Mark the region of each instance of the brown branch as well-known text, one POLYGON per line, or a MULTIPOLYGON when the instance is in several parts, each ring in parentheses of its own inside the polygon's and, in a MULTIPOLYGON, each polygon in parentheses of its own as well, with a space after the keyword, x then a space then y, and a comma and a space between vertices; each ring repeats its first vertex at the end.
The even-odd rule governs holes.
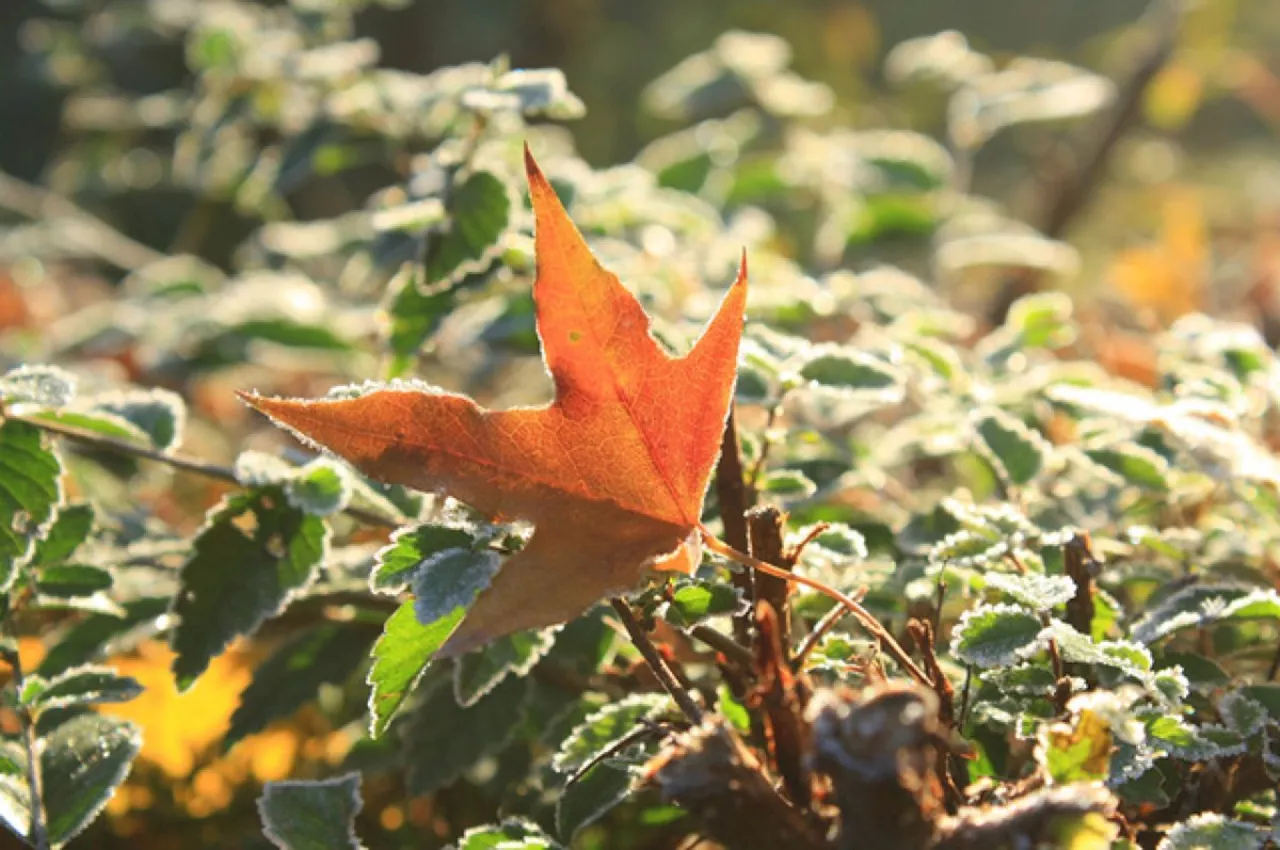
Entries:
POLYGON ((1075 595, 1066 604, 1066 622, 1079 632, 1088 636, 1092 631, 1092 623, 1095 615, 1096 573, 1098 562, 1092 552, 1088 535, 1082 532, 1073 535, 1064 548, 1064 567, 1066 575, 1070 578, 1075 586, 1075 595))
MULTIPOLYGON (((774 505, 760 505, 749 510, 746 517, 751 555, 784 571, 790 572, 795 563, 783 553, 783 530, 785 523, 785 514, 774 505)), ((772 575, 763 574, 756 577, 756 602, 767 602, 776 615, 778 639, 782 648, 788 651, 790 644, 790 608, 789 601, 790 587, 787 581, 772 575)))
POLYGON ((888 630, 868 611, 850 596, 817 580, 802 575, 789 573, 731 547, 704 527, 700 527, 703 542, 710 550, 766 574, 775 576, 804 585, 820 592, 835 600, 853 615, 863 629, 876 639, 882 650, 895 660, 904 671, 918 682, 927 686, 931 685, 930 679, 888 630))
POLYGON ((690 812, 698 821, 705 833, 730 850, 785 848, 789 850, 826 850, 825 826, 808 813, 794 806, 778 793, 756 757, 721 718, 710 714, 704 723, 677 737, 672 745, 651 763, 646 772, 646 782, 658 788, 665 800, 676 803, 690 812))
MULTIPOLYGON (((125 456, 157 462, 178 469, 239 487, 243 487, 231 467, 176 453, 162 451, 59 422, 32 416, 3 411, 3 418, 23 423, 90 448, 125 456)), ((348 506, 343 512, 357 521, 377 527, 394 528, 400 524, 393 519, 358 507, 348 506)))
POLYGON ((757 645, 756 673, 759 683, 752 693, 748 706, 763 709, 766 748, 772 767, 781 778, 788 797, 795 805, 807 809, 811 804, 813 793, 812 778, 807 766, 809 746, 809 729, 804 717, 804 710, 811 692, 806 680, 792 672, 781 642, 780 618, 767 600, 762 599, 757 605, 756 618, 760 635, 757 645))
MULTIPOLYGON (((747 552, 749 543, 746 513, 754 500, 745 481, 736 428, 736 414, 731 404, 723 433, 721 451, 715 474, 715 485, 725 540, 736 549, 747 552)), ((753 611, 756 598, 755 574, 750 570, 743 570, 731 574, 731 581, 749 604, 733 617, 734 638, 738 644, 749 648, 753 643, 753 611)))
POLYGON ((672 698, 680 709, 694 725, 700 724, 702 719, 702 711, 679 681, 641 626, 629 604, 623 599, 615 597, 610 602, 632 641, 659 682, 672 698))
POLYGON ((848 693, 820 692, 811 708, 814 767, 830 777, 834 790, 833 801, 840 810, 841 827, 835 850, 925 850, 931 842, 938 819, 943 815, 942 792, 937 775, 938 752, 942 745, 935 693, 921 687, 889 685, 868 689, 856 697, 848 693))

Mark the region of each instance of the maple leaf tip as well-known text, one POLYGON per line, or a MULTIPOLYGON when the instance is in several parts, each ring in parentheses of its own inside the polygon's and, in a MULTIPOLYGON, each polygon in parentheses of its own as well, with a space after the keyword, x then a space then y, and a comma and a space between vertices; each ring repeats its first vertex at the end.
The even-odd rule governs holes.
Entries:
POLYGON ((747 281, 748 275, 747 250, 745 245, 742 250, 738 274, 734 284, 735 286, 740 284, 745 285, 747 281))
POLYGON ((535 186, 541 187, 547 184, 547 180, 536 161, 529 146, 528 142, 525 142, 523 150, 526 173, 531 189, 535 186))

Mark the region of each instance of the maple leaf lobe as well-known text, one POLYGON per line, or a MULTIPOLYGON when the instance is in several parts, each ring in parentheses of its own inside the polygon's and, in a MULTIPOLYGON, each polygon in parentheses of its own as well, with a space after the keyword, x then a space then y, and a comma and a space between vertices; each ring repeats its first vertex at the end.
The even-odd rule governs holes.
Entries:
POLYGON ((489 411, 462 395, 397 388, 380 389, 354 398, 306 401, 240 395, 246 402, 297 434, 342 456, 374 479, 449 494, 492 518, 529 520, 536 528, 526 547, 507 561, 440 654, 454 655, 507 633, 569 620, 606 595, 634 587, 648 567, 692 571, 698 559, 689 542, 698 525, 703 498, 718 452, 733 387, 746 298, 745 264, 701 337, 684 357, 669 357, 649 334, 649 321, 638 300, 596 260, 526 147, 526 166, 535 220, 535 317, 545 363, 556 387, 553 401, 545 407, 489 411))

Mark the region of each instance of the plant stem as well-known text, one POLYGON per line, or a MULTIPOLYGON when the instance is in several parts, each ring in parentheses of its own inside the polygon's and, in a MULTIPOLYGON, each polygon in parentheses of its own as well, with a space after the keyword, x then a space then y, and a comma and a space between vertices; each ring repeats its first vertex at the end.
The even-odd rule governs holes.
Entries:
POLYGON ((61 219, 60 235, 77 248, 125 271, 130 271, 165 258, 164 254, 123 234, 62 196, 43 188, 26 183, 7 174, 0 173, 0 208, 8 209, 34 221, 61 219))
POLYGON ((706 625, 699 625, 690 630, 690 635, 722 654, 728 659, 749 668, 754 662, 754 657, 749 649, 727 635, 721 633, 706 625))
MULTIPOLYGON (((23 745, 27 761, 27 779, 29 791, 30 825, 29 839, 38 850, 50 850, 50 846, 43 807, 42 785, 35 728, 35 720, 27 707, 21 704, 20 697, 24 689, 25 680, 19 652, 16 646, 5 656, 12 669, 12 684, 18 698, 17 711, 22 725, 23 745)), ((10 619, 7 615, 4 619, 4 630, 7 635, 15 635, 10 619)))
MULTIPOLYGON (((20 422, 89 447, 118 454, 162 463, 171 467, 237 486, 242 486, 232 468, 181 454, 164 452, 62 423, 27 415, 15 414, 5 411, 2 418, 20 422)), ((354 519, 369 525, 392 528, 399 524, 390 518, 358 507, 347 507, 343 512, 354 519)))
MULTIPOLYGON (((741 551, 749 546, 746 513, 755 499, 745 479, 736 427, 735 409, 731 402, 722 438, 721 451, 715 472, 715 484, 724 536, 728 543, 741 551)), ((749 649, 754 646, 754 606, 756 599, 755 575, 750 571, 744 570, 731 575, 730 580, 749 604, 746 609, 735 613, 732 618, 734 638, 738 644, 749 649)))
POLYGON ((717 538, 704 527, 700 527, 703 541, 711 551, 772 576, 805 585, 826 595, 838 602, 857 619, 862 628, 878 641, 883 650, 893 658, 915 680, 928 687, 932 686, 932 680, 915 662, 906 651, 875 617, 851 597, 819 581, 786 571, 737 550, 717 538))
POLYGON ((659 682, 694 726, 701 725, 702 712, 686 690, 678 681, 638 621, 629 604, 623 598, 615 597, 610 602, 626 630, 633 643, 639 651, 659 682))

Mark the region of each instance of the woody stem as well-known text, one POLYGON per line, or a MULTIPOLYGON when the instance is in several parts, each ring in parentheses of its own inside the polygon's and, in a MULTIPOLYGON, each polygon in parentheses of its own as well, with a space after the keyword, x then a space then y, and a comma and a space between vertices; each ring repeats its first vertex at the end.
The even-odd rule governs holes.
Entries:
POLYGON ((859 623, 865 631, 877 640, 883 650, 889 655, 912 677, 925 686, 932 687, 932 681, 907 652, 874 616, 848 595, 819 581, 781 569, 737 550, 721 540, 701 525, 699 529, 704 543, 711 551, 768 575, 807 586, 828 596, 845 608, 859 623))
POLYGON ((620 597, 611 598, 610 603, 626 630, 633 643, 639 651, 659 682, 672 698, 680 709, 696 727, 702 720, 701 710, 677 678, 655 647, 628 603, 620 597))

